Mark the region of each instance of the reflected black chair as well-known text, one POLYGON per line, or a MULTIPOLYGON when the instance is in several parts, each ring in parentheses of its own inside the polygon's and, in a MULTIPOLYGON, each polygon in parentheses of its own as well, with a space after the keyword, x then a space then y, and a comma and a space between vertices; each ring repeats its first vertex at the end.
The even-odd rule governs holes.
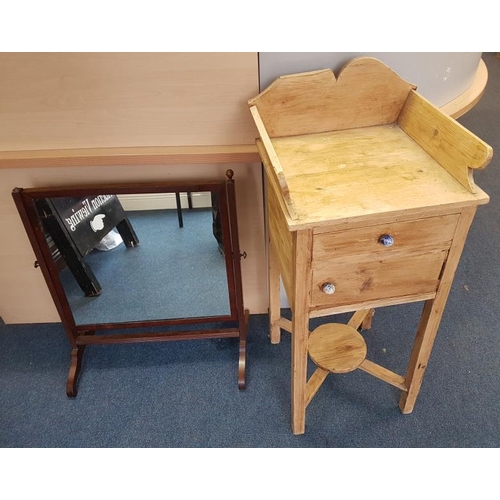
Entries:
MULTIPOLYGON (((180 193, 176 191, 175 195, 176 199, 176 205, 179 224, 179 228, 183 228, 183 221, 182 210, 181 206, 180 193)), ((188 208, 192 210, 192 199, 191 192, 187 192, 188 208)))

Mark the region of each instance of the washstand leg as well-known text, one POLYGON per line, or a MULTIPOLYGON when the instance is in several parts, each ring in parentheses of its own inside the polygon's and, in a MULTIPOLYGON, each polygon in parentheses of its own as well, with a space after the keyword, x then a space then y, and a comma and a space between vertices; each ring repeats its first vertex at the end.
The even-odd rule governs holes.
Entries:
POLYGON ((305 422, 307 401, 306 400, 307 370, 309 326, 309 295, 311 287, 311 264, 312 230, 300 231, 294 235, 295 254, 294 259, 294 296, 292 320, 291 361, 292 432, 296 435, 303 434, 305 430, 305 422))
POLYGON ((269 241, 269 311, 270 333, 270 341, 272 344, 276 344, 280 343, 281 337, 281 331, 278 323, 281 317, 280 279, 279 264, 275 249, 271 241, 269 241))
POLYGON ((374 309, 370 309, 370 310, 365 318, 362 322, 361 325, 361 329, 363 330, 367 330, 371 329, 372 325, 372 322, 375 311, 374 309))

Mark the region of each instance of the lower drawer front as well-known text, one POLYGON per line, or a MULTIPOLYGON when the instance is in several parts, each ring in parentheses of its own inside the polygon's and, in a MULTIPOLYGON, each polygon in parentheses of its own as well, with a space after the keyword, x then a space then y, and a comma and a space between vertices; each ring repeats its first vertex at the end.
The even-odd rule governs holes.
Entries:
POLYGON ((355 304, 359 302, 434 292, 437 288, 442 267, 448 251, 442 251, 416 255, 381 259, 359 260, 355 262, 342 259, 321 263, 317 262, 313 269, 311 305, 315 307, 332 307, 351 304, 355 304), (330 292, 334 289, 332 294, 325 293, 324 287, 331 283, 333 287, 325 287, 330 292))

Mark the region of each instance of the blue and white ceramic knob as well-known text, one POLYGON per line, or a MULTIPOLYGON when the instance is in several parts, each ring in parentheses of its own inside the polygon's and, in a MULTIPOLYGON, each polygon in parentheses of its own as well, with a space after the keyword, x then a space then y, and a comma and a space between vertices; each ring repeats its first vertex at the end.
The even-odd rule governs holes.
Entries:
POLYGON ((393 245, 394 243, 394 239, 391 235, 387 234, 382 234, 379 239, 379 243, 383 245, 384 246, 389 247, 393 245))
POLYGON ((324 293, 329 295, 334 294, 335 290, 335 287, 333 283, 326 283, 322 285, 322 290, 324 293))

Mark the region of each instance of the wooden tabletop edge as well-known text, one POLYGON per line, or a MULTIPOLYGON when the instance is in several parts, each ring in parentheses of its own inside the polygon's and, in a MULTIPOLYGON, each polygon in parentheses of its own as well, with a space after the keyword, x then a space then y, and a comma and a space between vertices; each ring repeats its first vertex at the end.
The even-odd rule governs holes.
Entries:
POLYGON ((255 144, 245 144, 241 145, 202 146, 154 147, 126 147, 61 149, 6 151, 0 151, 0 168, 22 168, 60 166, 73 166, 149 164, 167 164, 178 163, 182 164, 213 163, 235 163, 260 162, 260 158, 255 144))

